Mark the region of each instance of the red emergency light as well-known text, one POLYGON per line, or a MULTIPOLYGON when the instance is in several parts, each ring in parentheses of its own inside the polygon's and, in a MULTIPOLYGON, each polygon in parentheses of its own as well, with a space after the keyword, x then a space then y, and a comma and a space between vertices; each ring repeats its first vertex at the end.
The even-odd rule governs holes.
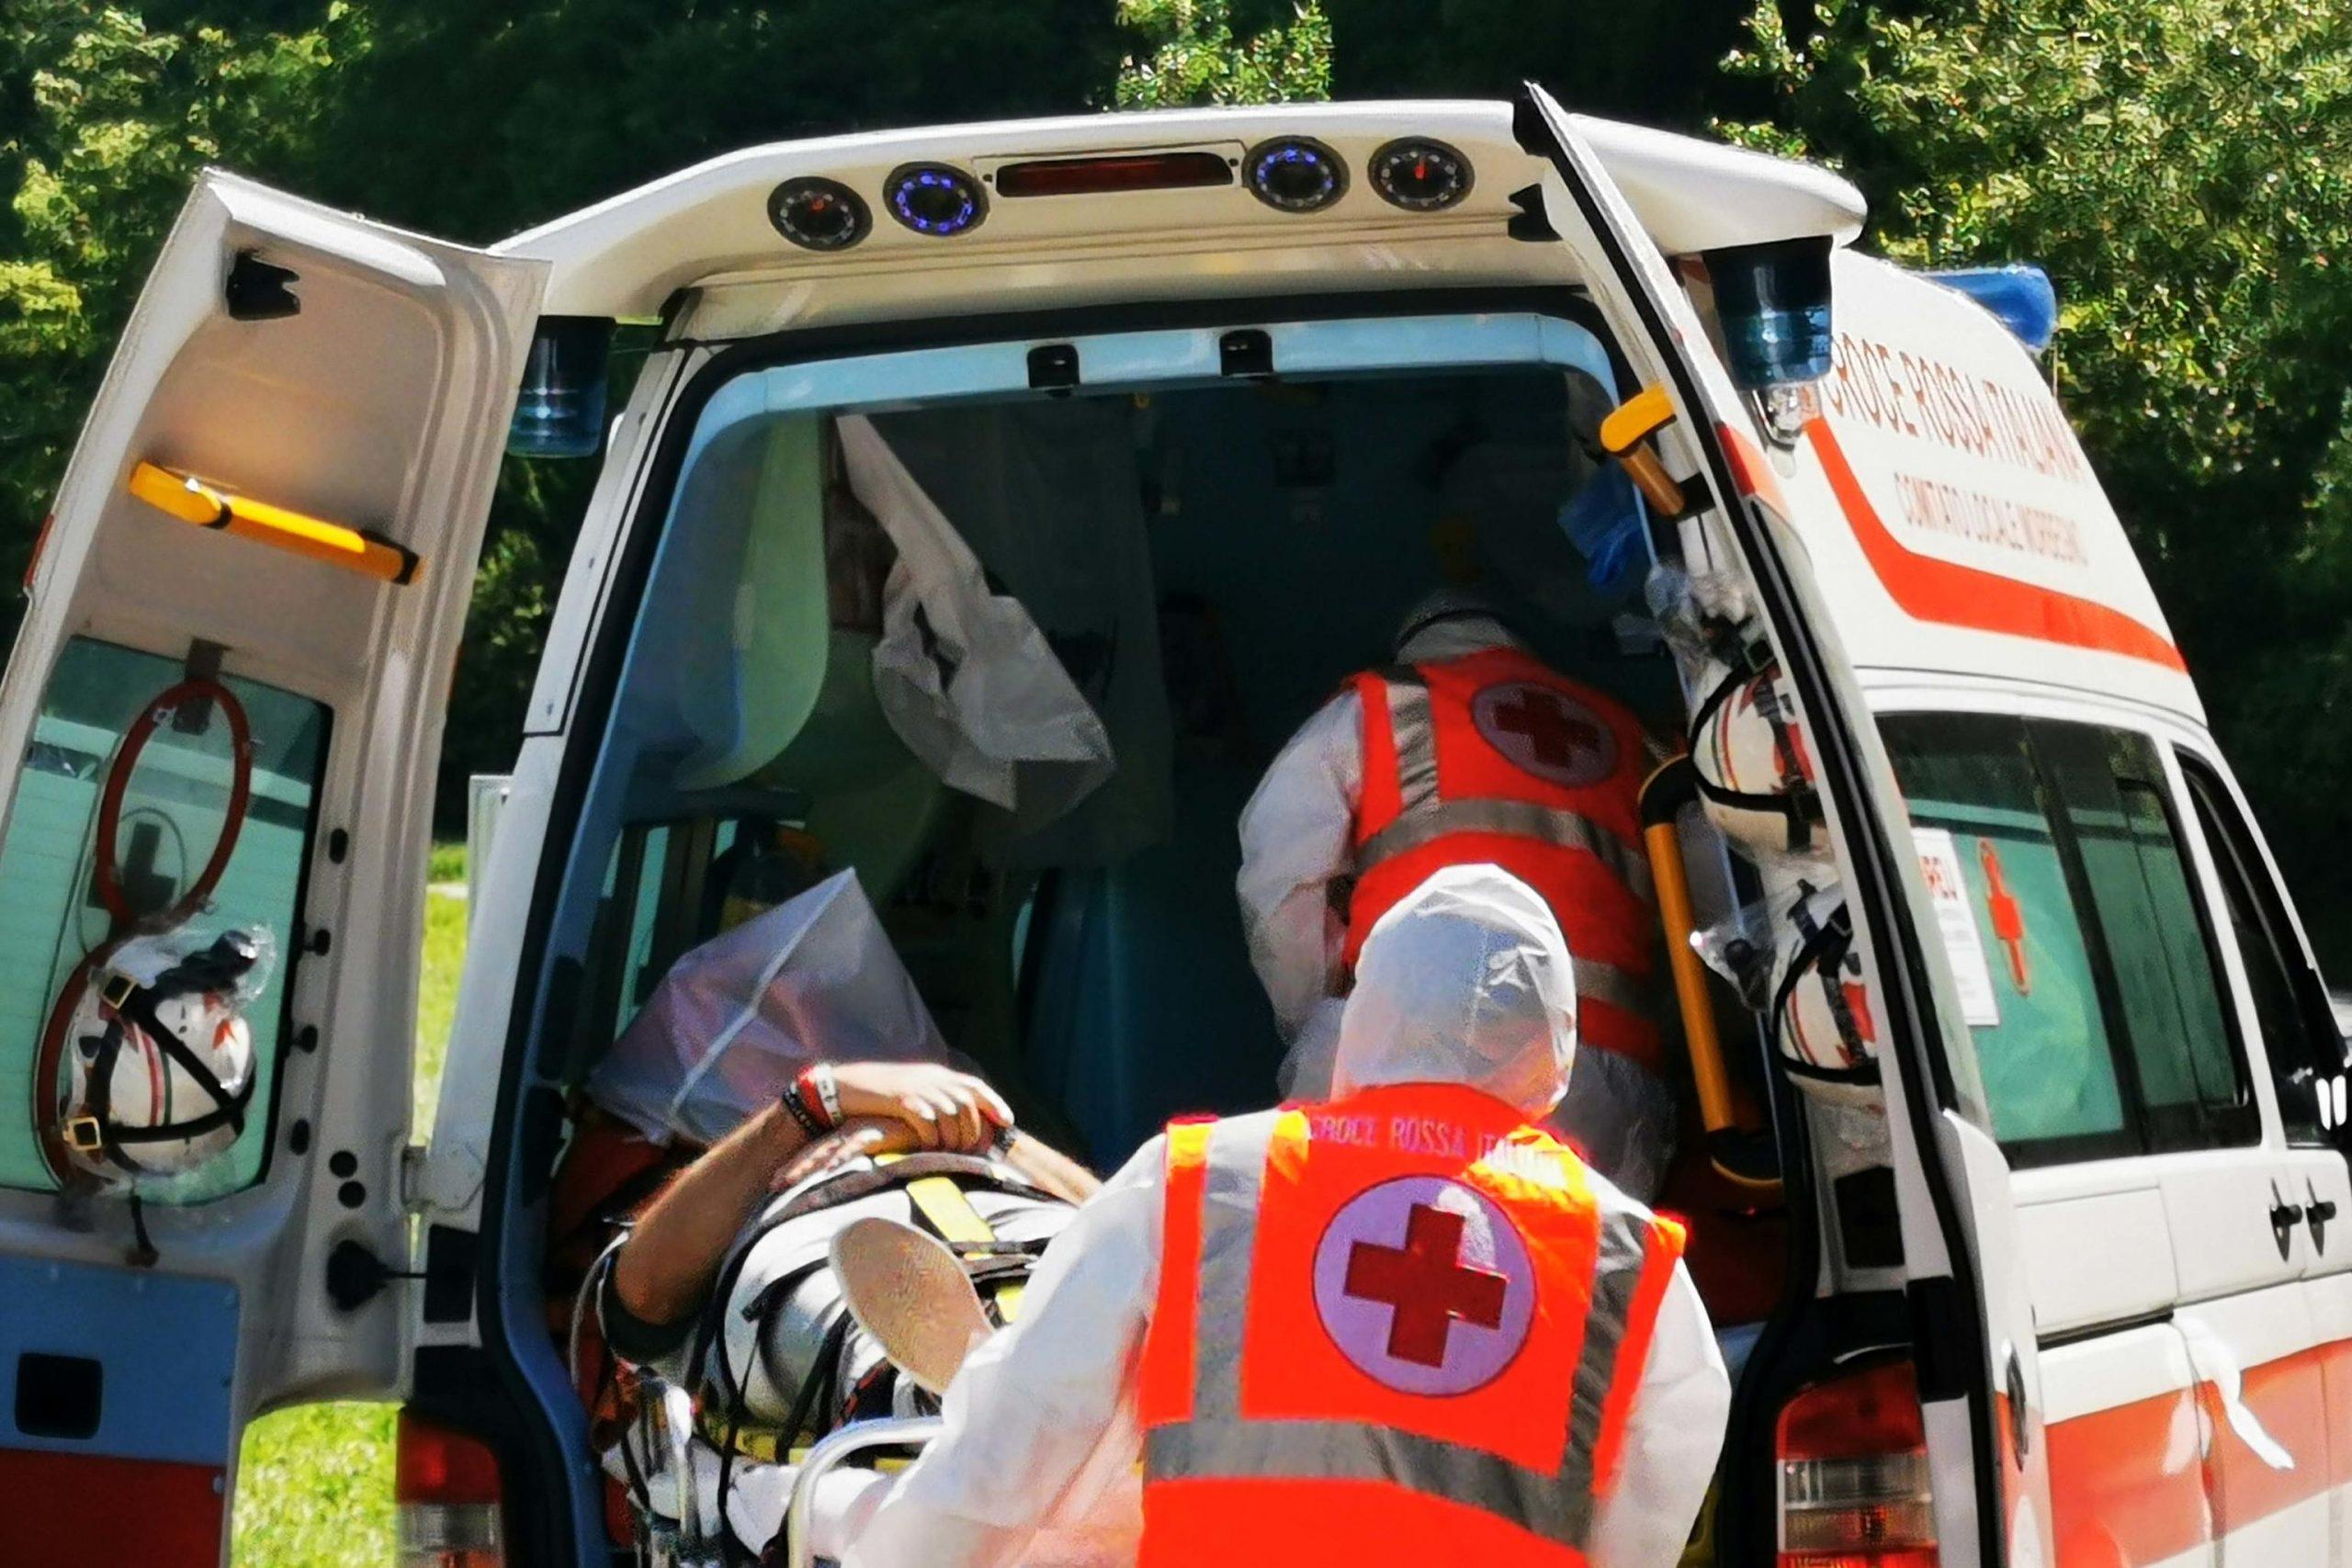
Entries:
POLYGON ((1190 188, 1231 185, 1235 178, 1232 165, 1225 156, 1211 152, 1193 151, 1035 160, 1006 164, 995 172, 994 184, 997 194, 1005 198, 1131 192, 1156 189, 1190 188))

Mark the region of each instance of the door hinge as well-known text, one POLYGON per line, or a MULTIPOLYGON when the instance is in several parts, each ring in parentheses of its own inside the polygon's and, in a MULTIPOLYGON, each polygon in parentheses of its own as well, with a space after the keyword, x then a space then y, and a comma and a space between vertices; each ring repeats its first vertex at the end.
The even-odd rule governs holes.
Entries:
POLYGON ((432 1145, 413 1143, 403 1149, 399 1167, 399 1194, 403 1212, 417 1214, 437 1212, 447 1214, 466 1213, 481 1187, 483 1166, 476 1151, 464 1146, 435 1148, 432 1145))
POLYGON ((429 1145, 412 1143, 401 1149, 398 1165, 398 1196, 403 1213, 417 1213, 424 1204, 426 1181, 429 1171, 429 1145))

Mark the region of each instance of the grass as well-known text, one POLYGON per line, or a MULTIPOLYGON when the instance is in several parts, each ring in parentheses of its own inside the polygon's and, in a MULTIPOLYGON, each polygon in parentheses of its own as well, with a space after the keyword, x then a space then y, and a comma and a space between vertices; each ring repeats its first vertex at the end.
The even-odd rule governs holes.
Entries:
MULTIPOLYGON (((392 1495, 395 1405, 379 1403, 345 1402, 305 1405, 266 1416, 249 1426, 243 1436, 233 1515, 232 1562, 239 1568, 380 1568, 393 1561, 395 1549, 392 1495)), ((463 899, 435 894, 426 898, 414 1076, 416 1117, 413 1137, 421 1140, 429 1134, 454 1009, 465 941, 466 906, 463 899)), ((466 872, 463 844, 435 846, 428 876, 435 883, 462 882, 466 872)))
POLYGON ((428 859, 428 882, 434 884, 462 883, 467 875, 466 845, 461 841, 446 841, 434 844, 428 859))

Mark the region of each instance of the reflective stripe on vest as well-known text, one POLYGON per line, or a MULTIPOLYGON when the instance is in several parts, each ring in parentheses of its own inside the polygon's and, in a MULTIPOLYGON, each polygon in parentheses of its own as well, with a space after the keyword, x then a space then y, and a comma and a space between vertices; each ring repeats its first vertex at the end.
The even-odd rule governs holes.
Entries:
POLYGON ((1427 845, 1453 833, 1495 833, 1539 840, 1550 845, 1589 852, 1645 903, 1655 902, 1646 854, 1580 813, 1519 801, 1474 799, 1429 804, 1396 819, 1358 849, 1354 864, 1359 874, 1380 863, 1427 845))
POLYGON ((1347 961, 1389 903, 1450 859, 1492 860, 1529 881, 1555 909, 1575 960, 1579 998, 1597 1006, 1579 1020, 1586 1043, 1628 1055, 1656 1070, 1659 1036, 1654 1021, 1654 893, 1647 858, 1638 838, 1638 788, 1645 758, 1639 725, 1616 704, 1560 677, 1520 649, 1498 648, 1437 664, 1360 674, 1353 682, 1361 705, 1363 761, 1355 829, 1355 890, 1349 915, 1347 961), (1476 715, 1483 694, 1519 686, 1542 687, 1590 716, 1607 734, 1588 742, 1604 752, 1608 773, 1582 783, 1543 775, 1503 751, 1476 715))
MULTIPOLYGON (((1146 1566, 1181 1561, 1231 1540, 1169 1540, 1169 1507, 1154 1508, 1155 1496, 1204 1483, 1371 1483, 1449 1507, 1473 1508, 1562 1550, 1570 1562, 1584 1551, 1598 1502, 1611 1492, 1657 1314, 1682 1245, 1681 1228, 1589 1183, 1571 1155, 1547 1139, 1514 1142, 1511 1163, 1554 1160, 1565 1184, 1553 1192, 1493 1178, 1522 1224, 1552 1214, 1531 1234, 1582 1234, 1590 1279, 1539 1280, 1552 1305, 1589 1301, 1578 1323, 1557 1312, 1535 1319, 1527 1333, 1557 1336, 1555 1356, 1577 1346, 1565 1416, 1554 1403, 1548 1416, 1566 1438, 1555 1462, 1532 1463, 1402 1425, 1419 1414, 1410 1394, 1381 1395, 1398 1403, 1387 1421, 1316 1409, 1312 1392, 1280 1385, 1305 1359, 1248 1339, 1253 1299, 1274 1285, 1252 1278, 1259 1267, 1273 1267, 1294 1284, 1313 1257, 1265 1254, 1264 1235, 1322 1235, 1354 1201, 1304 1215, 1307 1230, 1264 1222, 1300 1197, 1315 1147, 1309 1115, 1377 1131, 1425 1120, 1394 1114, 1426 1099, 1419 1088, 1374 1091, 1336 1107, 1257 1115, 1170 1129, 1161 1292, 1142 1358, 1139 1411, 1145 1429, 1146 1566), (1269 1180, 1275 1161, 1294 1178, 1269 1180)), ((1464 1179, 1496 1157, 1490 1150, 1468 1173, 1426 1157, 1395 1160, 1396 1173, 1464 1179)), ((1531 1413, 1526 1427, 1542 1431, 1546 1416, 1531 1413)), ((1198 1507, 1176 1516, 1199 1529, 1198 1507)), ((1418 1401, 1442 1414, 1450 1398, 1418 1401)), ((1368 1190, 1383 1186, 1375 1163, 1368 1190)))

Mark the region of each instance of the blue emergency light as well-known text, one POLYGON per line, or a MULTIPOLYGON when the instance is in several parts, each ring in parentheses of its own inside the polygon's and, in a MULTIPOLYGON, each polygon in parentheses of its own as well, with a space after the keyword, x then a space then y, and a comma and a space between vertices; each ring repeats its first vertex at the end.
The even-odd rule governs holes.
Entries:
POLYGON ((604 433, 610 347, 616 323, 603 318, 549 317, 540 319, 526 360, 521 390, 510 427, 506 449, 514 456, 528 457, 576 457, 593 456, 600 447, 604 433))
POLYGON ((2058 307, 2053 286, 2042 268, 2028 264, 1927 271, 1924 276, 1968 296, 1999 320, 2030 351, 2039 355, 2052 342, 2058 324, 2058 307))
POLYGON ((1819 380, 1831 371, 1833 341, 1830 272, 1831 240, 1825 235, 1713 250, 1704 254, 1732 378, 1743 389, 1758 392, 1819 380))

